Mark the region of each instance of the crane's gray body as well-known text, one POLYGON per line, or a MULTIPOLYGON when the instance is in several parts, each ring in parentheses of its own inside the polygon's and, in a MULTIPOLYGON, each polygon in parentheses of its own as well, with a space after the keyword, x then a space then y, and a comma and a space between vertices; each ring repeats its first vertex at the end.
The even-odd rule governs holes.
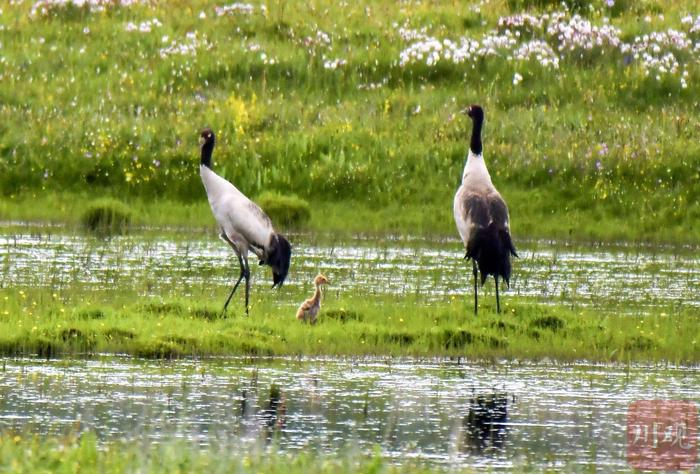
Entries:
POLYGON ((473 259, 474 289, 474 311, 477 312, 478 303, 477 292, 477 269, 481 276, 482 286, 489 275, 493 275, 496 283, 496 293, 497 309, 500 313, 498 289, 499 276, 508 284, 510 279, 511 271, 510 256, 517 256, 510 234, 509 215, 507 205, 493 184, 482 154, 481 131, 484 116, 482 107, 475 105, 468 108, 468 113, 473 121, 473 125, 469 151, 462 176, 462 182, 455 195, 453 205, 454 220, 466 251, 465 258, 473 259))
POLYGON ((217 174, 205 165, 200 165, 200 175, 206 191, 209 203, 215 218, 221 230, 221 237, 233 247, 234 251, 244 257, 251 251, 257 255, 260 260, 267 261, 267 256, 265 250, 269 245, 271 238, 275 232, 271 221, 261 208, 249 199, 231 183, 217 174))

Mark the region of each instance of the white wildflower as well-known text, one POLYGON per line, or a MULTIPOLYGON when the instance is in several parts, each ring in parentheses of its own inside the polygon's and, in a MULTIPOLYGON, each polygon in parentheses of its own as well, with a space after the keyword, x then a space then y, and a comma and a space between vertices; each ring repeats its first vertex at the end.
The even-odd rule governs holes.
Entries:
POLYGON ((162 23, 156 18, 151 19, 153 20, 148 20, 141 23, 137 25, 132 22, 128 22, 125 26, 125 31, 130 32, 137 31, 143 33, 150 33, 154 27, 161 27, 162 23))
POLYGON ((324 68, 329 70, 333 70, 338 69, 338 68, 347 64, 347 61, 343 59, 334 59, 332 60, 325 60, 323 64, 324 68))
POLYGON ((184 42, 179 42, 175 40, 168 46, 159 50, 160 56, 163 58, 173 55, 192 56, 196 56, 198 49, 210 49, 213 45, 208 41, 204 35, 200 40, 199 35, 195 32, 187 32, 184 42))
POLYGON ((91 12, 99 11, 103 11, 108 8, 127 7, 138 4, 147 4, 150 0, 38 0, 34 2, 30 11, 30 16, 46 16, 56 11, 70 7, 84 8, 91 12))
MULTIPOLYGON (((252 4, 237 2, 232 4, 220 7, 216 7, 215 9, 217 16, 230 15, 251 15, 255 13, 255 8, 252 4)), ((264 10, 261 6, 261 12, 264 12, 264 10)))

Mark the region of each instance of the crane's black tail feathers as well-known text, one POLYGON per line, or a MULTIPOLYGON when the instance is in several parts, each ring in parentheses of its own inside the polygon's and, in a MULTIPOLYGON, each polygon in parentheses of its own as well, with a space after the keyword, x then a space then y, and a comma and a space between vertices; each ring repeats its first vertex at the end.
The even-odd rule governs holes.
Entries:
POLYGON ((518 256, 509 233, 506 228, 495 223, 491 222, 488 226, 479 228, 473 235, 468 244, 466 258, 472 258, 477 262, 481 278, 481 284, 483 285, 489 275, 501 276, 508 286, 511 273, 511 267, 510 256, 518 256))
POLYGON ((277 286, 282 286, 287 276, 290 264, 292 249, 291 245, 285 237, 280 234, 273 234, 271 241, 267 261, 265 263, 272 267, 273 275, 273 288, 277 286))

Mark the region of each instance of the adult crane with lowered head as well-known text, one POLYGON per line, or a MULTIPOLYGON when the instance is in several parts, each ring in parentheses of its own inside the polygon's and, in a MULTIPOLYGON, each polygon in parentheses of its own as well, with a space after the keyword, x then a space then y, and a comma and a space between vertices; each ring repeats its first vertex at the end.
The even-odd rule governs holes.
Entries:
POLYGON ((250 271, 247 255, 252 251, 259 259, 260 265, 267 265, 272 268, 273 280, 273 288, 281 286, 287 277, 291 258, 291 245, 285 237, 276 232, 270 219, 261 208, 249 199, 231 183, 213 171, 211 162, 215 141, 215 134, 209 127, 201 132, 200 138, 201 150, 200 173, 213 214, 220 229, 220 238, 229 244, 238 258, 240 266, 240 274, 224 305, 223 314, 242 280, 245 279, 245 303, 246 315, 249 311, 250 271))

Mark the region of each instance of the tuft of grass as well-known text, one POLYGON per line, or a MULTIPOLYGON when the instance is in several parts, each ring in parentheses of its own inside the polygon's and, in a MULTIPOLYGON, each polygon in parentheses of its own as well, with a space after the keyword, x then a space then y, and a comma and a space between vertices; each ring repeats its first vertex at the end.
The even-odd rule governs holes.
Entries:
POLYGON ((321 316, 324 318, 336 320, 343 322, 352 321, 361 321, 364 319, 363 315, 355 311, 341 308, 339 309, 333 309, 323 312, 321 316))
POLYGON ((101 198, 89 204, 83 213, 81 219, 82 225, 90 231, 103 234, 118 234, 125 233, 131 224, 133 214, 131 210, 127 205, 120 201, 112 198, 101 198))
POLYGON ((548 329, 552 331, 556 331, 562 329, 565 324, 563 320, 559 317, 550 315, 537 318, 531 321, 531 326, 542 329, 548 329))
POLYGON ((308 202, 293 194, 289 195, 284 195, 273 192, 266 192, 257 197, 256 202, 272 220, 276 225, 280 225, 297 228, 307 223, 311 216, 310 206, 308 202))
POLYGON ((137 336, 134 332, 124 329, 117 327, 112 327, 103 331, 103 336, 109 340, 115 339, 120 340, 132 339, 137 336))
POLYGON ((84 320, 88 320, 105 319, 105 313, 100 309, 96 308, 94 309, 90 309, 78 310, 75 315, 76 318, 84 320))
POLYGON ((186 354, 185 350, 176 342, 169 340, 157 339, 153 341, 147 341, 134 347, 133 352, 135 356, 139 357, 157 359, 171 359, 180 357, 186 354))
POLYGON ((182 313, 183 309, 181 305, 176 303, 152 302, 153 303, 148 303, 143 306, 144 312, 155 315, 172 314, 178 315, 182 313))

